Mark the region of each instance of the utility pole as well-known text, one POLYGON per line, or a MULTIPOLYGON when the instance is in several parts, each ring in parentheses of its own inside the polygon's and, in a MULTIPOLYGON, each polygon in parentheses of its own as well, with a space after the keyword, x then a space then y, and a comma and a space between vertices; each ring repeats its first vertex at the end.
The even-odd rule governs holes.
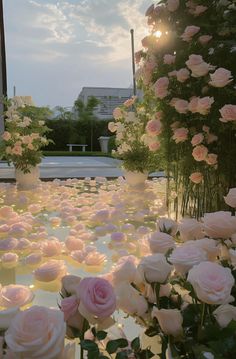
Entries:
POLYGON ((135 70, 135 64, 134 47, 134 29, 132 29, 130 30, 131 36, 131 43, 132 59, 132 69, 133 85, 133 95, 136 96, 136 87, 135 70))
POLYGON ((4 121, 3 114, 4 108, 3 101, 3 97, 7 97, 7 81, 6 62, 5 41, 4 25, 3 4, 3 0, 0 0, 0 135, 4 130, 4 121))

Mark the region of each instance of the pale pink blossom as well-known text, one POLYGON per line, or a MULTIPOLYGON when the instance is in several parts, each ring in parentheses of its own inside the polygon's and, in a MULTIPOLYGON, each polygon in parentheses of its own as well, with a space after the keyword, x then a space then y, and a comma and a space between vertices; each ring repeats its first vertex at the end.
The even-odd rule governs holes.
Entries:
POLYGON ((118 107, 113 110, 113 115, 114 119, 118 120, 119 119, 123 117, 123 115, 122 110, 118 107))
POLYGON ((168 95, 168 91, 169 79, 166 77, 162 77, 158 79, 154 85, 155 93, 157 97, 162 99, 168 95))
POLYGON ((22 307, 28 304, 33 301, 34 295, 33 293, 27 286, 15 284, 13 284, 2 287, 0 291, 0 306, 5 308, 22 307))
POLYGON ((226 268, 216 263, 206 261, 199 264, 193 267, 189 272, 187 280, 191 283, 198 298, 200 300, 205 303, 210 304, 216 305, 229 303, 231 300, 231 292, 232 288, 235 283, 234 277, 233 277, 229 268, 226 268))
POLYGON ((212 38, 212 36, 208 35, 203 35, 199 37, 198 40, 202 45, 204 45, 208 43, 212 38))
POLYGON ((208 148, 203 145, 199 145, 197 146, 193 149, 192 154, 195 160, 199 162, 205 160, 208 154, 208 148))
POLYGON ((193 39, 191 38, 200 31, 200 27, 192 25, 191 26, 187 26, 184 31, 184 33, 180 36, 183 40, 184 41, 189 42, 193 39))
POLYGON ((188 101, 181 99, 177 99, 174 104, 175 110, 179 113, 184 114, 188 112, 188 105, 189 105, 188 101))
POLYGON ((131 284, 125 281, 120 282, 116 287, 115 285, 115 291, 117 299, 117 302, 118 308, 131 315, 135 315, 142 316, 147 312, 148 308, 148 304, 145 298, 141 295, 140 295, 139 291, 134 288, 131 284))
POLYGON ((206 138, 207 142, 207 144, 210 144, 218 140, 218 136, 216 136, 216 135, 212 133, 208 133, 206 138))
POLYGON ((232 76, 231 71, 228 70, 224 68, 219 68, 212 74, 210 74, 211 81, 209 81, 209 83, 211 86, 221 88, 232 82, 233 80, 232 76))
POLYGON ((226 104, 219 110, 222 117, 220 119, 221 123, 222 122, 236 121, 236 105, 228 104, 226 104))
POLYGON ((168 72, 168 76, 170 77, 174 77, 177 76, 177 72, 178 71, 174 70, 170 72, 168 72))
POLYGON ((15 145, 12 149, 12 154, 19 156, 21 156, 23 152, 22 147, 18 145, 15 145))
POLYGON ((114 291, 110 283, 106 280, 102 278, 90 277, 86 277, 79 282, 78 288, 76 293, 78 298, 80 299, 79 310, 83 316, 87 311, 91 315, 97 316, 99 318, 105 318, 110 316, 115 311, 116 307, 116 299, 114 291))
POLYGON ((231 188, 228 193, 227 196, 224 197, 225 203, 230 206, 234 208, 236 208, 236 188, 231 188))
POLYGON ((64 348, 64 339, 66 331, 66 325, 64 321, 63 315, 60 310, 37 306, 34 306, 26 310, 19 312, 13 319, 5 335, 5 340, 10 351, 14 354, 14 358, 49 358, 59 358, 64 348))
POLYGON ((197 107, 197 112, 203 115, 204 115, 208 114, 211 108, 211 106, 214 102, 214 98, 212 97, 206 96, 208 97, 198 98, 197 107))
POLYGON ((217 156, 218 158, 217 154, 211 153, 209 154, 208 154, 205 160, 208 165, 216 165, 217 163, 217 156))
POLYGON ((204 61, 201 55, 192 54, 191 56, 190 54, 188 61, 185 62, 187 66, 192 72, 192 76, 194 77, 198 77, 205 76, 213 67, 205 62, 204 61))
POLYGON ((134 103, 136 101, 136 97, 134 96, 131 98, 126 100, 123 104, 125 107, 131 107, 134 103))
POLYGON ((34 271, 34 276, 36 280, 43 282, 48 282, 53 281, 61 278, 66 275, 67 269, 63 260, 55 260, 51 259, 50 261, 44 263, 34 271))
POLYGON ((154 282, 163 283, 166 281, 170 274, 173 268, 166 260, 164 254, 159 253, 155 253, 155 254, 143 257, 140 262, 138 266, 138 270, 142 278, 145 282, 152 283, 154 282))
POLYGON ((193 172, 189 177, 189 178, 193 183, 198 184, 202 182, 203 180, 203 174, 200 172, 193 172))
POLYGON ((196 219, 190 218, 183 218, 179 224, 178 229, 180 233, 181 240, 185 242, 202 238, 203 234, 202 230, 202 226, 200 222, 199 223, 196 219))
POLYGON ((151 315, 152 315, 152 317, 157 319, 160 326, 162 330, 166 335, 170 335, 176 337, 181 335, 183 331, 183 327, 182 326, 183 322, 183 318, 181 313, 179 310, 175 309, 159 309, 155 307, 153 307, 151 315))
POLYGON ((204 230, 209 237, 214 238, 220 238, 227 239, 231 237, 235 232, 236 234, 236 217, 231 215, 231 213, 226 211, 217 211, 219 212, 210 213, 206 213, 203 218, 203 220, 204 230))
POLYGON ((189 70, 185 68, 183 68, 181 69, 176 72, 177 80, 182 83, 186 81, 189 78, 190 74, 189 70))
POLYGON ((180 128, 176 128, 178 129, 174 130, 174 135, 172 136, 173 140, 177 143, 183 142, 187 140, 189 131, 187 128, 182 127, 180 128))
POLYGON ((60 308, 61 310, 64 314, 64 320, 66 321, 75 314, 78 310, 79 303, 77 298, 76 295, 71 295, 73 296, 66 297, 61 300, 60 308))
POLYGON ((146 126, 146 131, 149 136, 155 136, 160 134, 161 133, 162 125, 160 121, 161 120, 153 120, 155 119, 148 121, 147 125, 146 126))
POLYGON ((167 54, 165 54, 163 58, 163 60, 164 64, 168 64, 169 65, 174 64, 176 57, 175 55, 167 54))
POLYGON ((151 142, 148 146, 150 151, 153 152, 154 152, 160 149, 161 144, 160 143, 157 139, 155 142, 151 142))
POLYGON ((202 133, 197 133, 199 134, 194 135, 191 141, 191 144, 194 146, 198 145, 202 143, 204 139, 204 137, 202 133))
POLYGON ((190 9, 189 12, 190 13, 196 17, 197 16, 198 16, 203 13, 209 8, 207 7, 202 5, 199 5, 195 6, 196 7, 190 9))
POLYGON ((179 6, 179 0, 167 0, 167 4, 166 4, 168 11, 173 12, 177 10, 179 6))
POLYGON ((155 116, 156 120, 161 120, 163 116, 163 112, 161 111, 159 111, 155 113, 155 116))
POLYGON ((5 141, 9 141, 11 138, 11 134, 7 131, 5 131, 2 135, 3 140, 5 141))

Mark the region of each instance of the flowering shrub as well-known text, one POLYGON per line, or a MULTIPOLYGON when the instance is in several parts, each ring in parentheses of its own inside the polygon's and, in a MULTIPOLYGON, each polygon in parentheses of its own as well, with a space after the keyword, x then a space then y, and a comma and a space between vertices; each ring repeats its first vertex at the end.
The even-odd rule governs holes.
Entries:
POLYGON ((21 103, 19 108, 19 101, 14 101, 14 97, 5 114, 5 130, 2 136, 0 147, 1 158, 5 158, 9 163, 13 163, 16 168, 21 170, 25 173, 30 172, 30 168, 35 166, 41 162, 42 154, 43 153, 39 150, 50 142, 44 135, 48 130, 47 126, 45 126, 45 122, 36 118, 31 118, 21 113, 21 109, 25 106, 21 103))
POLYGON ((137 76, 140 85, 144 91, 144 99, 149 101, 151 111, 161 111, 162 134, 158 137, 165 151, 168 161, 166 169, 174 178, 176 185, 175 191, 180 192, 181 186, 184 190, 181 203, 183 213, 188 212, 198 217, 204 212, 223 208, 223 193, 236 184, 236 169, 235 165, 236 147, 235 137, 236 131, 235 62, 236 58, 235 35, 235 1, 216 1, 196 0, 192 1, 178 0, 164 0, 155 5, 150 6, 146 13, 152 35, 145 37, 142 41, 143 49, 136 54, 136 60, 139 65, 137 76))
POLYGON ((158 165, 158 151, 160 144, 156 136, 161 133, 161 124, 159 120, 155 118, 155 114, 147 111, 144 104, 136 102, 136 98, 131 98, 125 102, 122 106, 114 110, 113 114, 115 121, 108 124, 108 127, 110 131, 116 134, 116 140, 117 150, 112 151, 113 155, 118 158, 123 160, 123 168, 130 171, 147 172, 151 172, 156 170, 158 165))

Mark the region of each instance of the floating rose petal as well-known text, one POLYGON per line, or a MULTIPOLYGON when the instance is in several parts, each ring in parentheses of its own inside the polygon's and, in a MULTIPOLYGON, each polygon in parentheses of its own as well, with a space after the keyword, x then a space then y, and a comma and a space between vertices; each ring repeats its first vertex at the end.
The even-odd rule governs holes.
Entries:
POLYGON ((53 281, 62 277, 66 274, 67 271, 64 260, 53 260, 53 259, 43 264, 37 269, 34 272, 34 276, 36 280, 44 282, 48 282, 53 281))

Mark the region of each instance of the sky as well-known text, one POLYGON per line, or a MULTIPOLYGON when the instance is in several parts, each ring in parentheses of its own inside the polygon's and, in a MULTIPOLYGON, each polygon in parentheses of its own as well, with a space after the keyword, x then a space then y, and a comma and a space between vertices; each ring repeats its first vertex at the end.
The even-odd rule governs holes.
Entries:
POLYGON ((69 0, 65 1, 47 0, 3 0, 4 10, 6 53, 7 59, 8 97, 13 97, 13 86, 16 86, 16 94, 20 96, 31 95, 37 106, 72 106, 74 101, 78 96, 82 88, 87 86, 104 87, 130 87, 132 83, 132 70, 130 29, 134 28, 135 42, 135 52, 141 48, 140 40, 149 33, 144 14, 146 10, 151 4, 152 0, 69 0))

